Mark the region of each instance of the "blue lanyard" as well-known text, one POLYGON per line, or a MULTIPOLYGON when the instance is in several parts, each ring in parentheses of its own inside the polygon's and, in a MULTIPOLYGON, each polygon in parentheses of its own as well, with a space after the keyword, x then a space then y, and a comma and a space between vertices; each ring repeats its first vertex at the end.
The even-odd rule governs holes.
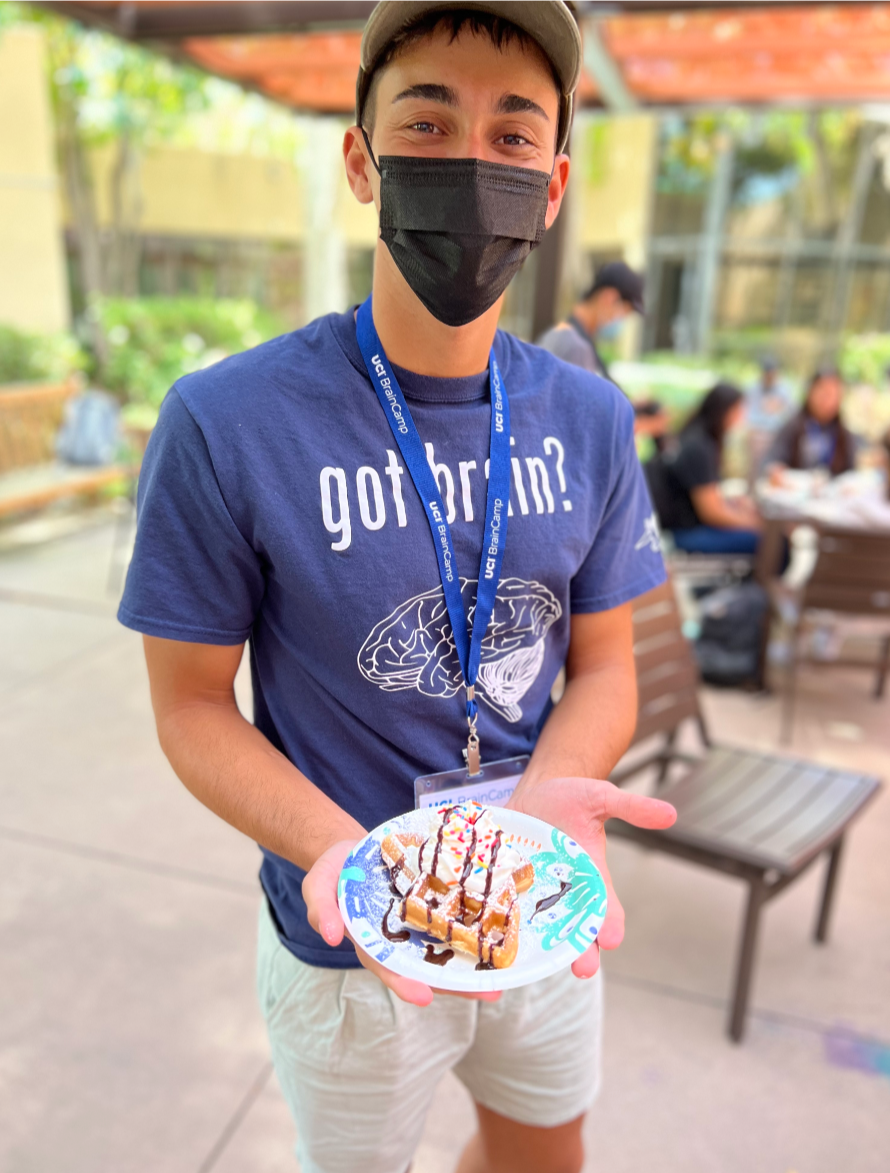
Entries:
POLYGON ((389 364, 373 322, 371 297, 359 307, 356 319, 357 339, 372 383, 426 513, 438 561, 443 591, 456 649, 467 692, 466 714, 469 726, 468 765, 470 774, 479 773, 476 688, 482 645, 494 609, 506 540, 511 472, 509 403, 492 348, 489 363, 491 405, 490 452, 484 536, 472 629, 469 635, 451 532, 442 498, 406 401, 389 364))

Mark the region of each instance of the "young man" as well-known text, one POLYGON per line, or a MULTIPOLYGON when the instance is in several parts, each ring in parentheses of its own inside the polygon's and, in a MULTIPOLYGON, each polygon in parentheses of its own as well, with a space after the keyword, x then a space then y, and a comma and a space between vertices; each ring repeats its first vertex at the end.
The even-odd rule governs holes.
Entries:
MULTIPOLYGON (((623 262, 610 262, 598 271, 592 284, 575 305, 568 319, 545 332, 538 340, 537 344, 563 360, 607 379, 611 377, 607 366, 597 347, 597 341, 602 342, 615 337, 625 319, 632 313, 644 314, 644 278, 623 262)), ((668 427, 668 418, 661 406, 653 401, 634 403, 635 434, 662 437, 668 427)))
POLYGON ((553 327, 539 338, 537 344, 563 360, 609 379, 609 371, 595 344, 616 337, 624 320, 632 313, 644 314, 644 278, 623 262, 610 262, 599 269, 591 286, 579 299, 567 320, 553 327))
MULTIPOLYGON (((578 31, 564 3, 479 3, 468 16, 440 4, 386 3, 375 8, 363 38, 357 121, 343 142, 347 176, 357 199, 377 205, 381 222, 371 305, 326 319, 179 382, 166 399, 141 478, 138 542, 120 614, 123 622, 143 632, 160 742, 182 781, 204 804, 262 845, 259 989, 279 1078, 295 1119, 302 1173, 405 1173, 442 1073, 453 1067, 477 1101, 479 1132, 461 1159, 460 1173, 567 1173, 581 1168, 581 1122, 593 1097, 600 1036, 597 945, 560 976, 496 997, 449 997, 383 969, 345 937, 335 895, 340 865, 363 832, 414 806, 415 776, 460 767, 469 721, 476 722, 484 761, 533 753, 511 803, 564 829, 605 868, 604 821, 615 816, 649 828, 669 825, 675 814, 667 804, 620 791, 603 781, 629 741, 636 720, 630 601, 665 577, 633 442, 632 409, 614 387, 496 331, 504 287, 558 211, 570 169, 564 147, 580 63, 578 31), (466 613, 489 608, 478 674, 467 680, 452 621, 456 580, 466 613), (418 484, 435 477, 456 570, 446 592, 418 484), (492 486, 507 479, 501 566, 480 564, 492 486), (232 682, 249 637, 255 709, 253 726, 237 710, 232 682), (564 660, 569 674, 565 697, 551 713, 548 692, 564 660), (419 433, 421 468, 402 449, 409 416, 419 433), (380 370, 399 382, 403 404, 382 394, 380 370)), ((612 949, 622 940, 623 912, 609 886, 609 914, 598 943, 612 949)))

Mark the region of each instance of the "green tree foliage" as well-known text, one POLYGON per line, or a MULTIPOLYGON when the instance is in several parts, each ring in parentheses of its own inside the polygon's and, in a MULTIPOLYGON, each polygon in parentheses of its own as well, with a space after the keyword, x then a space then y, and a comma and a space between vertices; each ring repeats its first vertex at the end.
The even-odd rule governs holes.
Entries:
MULTIPOLYGON (((139 167, 144 153, 159 143, 292 159, 302 136, 293 113, 220 80, 103 33, 84 28, 43 9, 10 2, 0 4, 0 37, 10 24, 33 23, 41 27, 46 43, 49 87, 55 118, 60 173, 78 247, 81 333, 92 354, 89 365, 92 377, 125 397, 158 402, 178 373, 206 363, 207 357, 243 348, 279 331, 281 325, 249 303, 203 301, 144 299, 128 308, 121 298, 138 294, 142 204, 139 167), (95 163, 98 150, 111 151, 112 165, 97 176, 95 163), (112 223, 99 226, 98 197, 104 193, 112 223), (108 192, 99 193, 98 183, 108 182, 108 192)), ((6 350, 19 356, 7 368, 44 375, 40 364, 29 366, 21 356, 31 343, 6 341, 6 350)))
POLYGON ((80 282, 85 304, 84 324, 87 340, 101 370, 110 354, 99 324, 95 306, 102 294, 136 293, 139 258, 139 224, 142 202, 139 184, 139 161, 146 146, 170 136, 184 117, 205 107, 205 78, 201 74, 105 34, 88 31, 47 11, 18 4, 3 4, 3 25, 26 22, 37 24, 43 31, 47 54, 49 85, 55 119, 60 172, 78 246, 80 282), (112 222, 100 236, 97 211, 97 181, 92 167, 95 148, 104 146, 112 150, 108 197, 112 222))
POLYGON ((735 183, 738 190, 750 176, 773 176, 790 170, 802 176, 816 176, 830 194, 852 167, 862 115, 855 109, 811 111, 776 110, 754 113, 737 109, 730 111, 712 111, 687 116, 675 115, 665 116, 662 121, 662 147, 658 179, 658 191, 704 193, 710 182, 719 150, 729 136, 735 147, 735 183))
POLYGON ((55 118, 60 173, 78 245, 80 280, 84 296, 80 323, 88 355, 70 337, 48 338, 0 326, 0 383, 59 377, 84 368, 90 379, 151 416, 176 378, 283 332, 282 322, 249 301, 200 298, 136 298, 142 201, 139 183, 141 157, 155 145, 164 144, 292 159, 302 137, 293 113, 234 86, 107 35, 93 31, 26 4, 0 3, 0 37, 11 24, 34 23, 43 31, 47 54, 48 82, 55 118), (99 228, 98 195, 105 194, 112 222, 99 228), (97 151, 111 151, 112 165, 99 176, 95 168, 97 151), (106 194, 97 189, 103 180, 110 184, 106 194))

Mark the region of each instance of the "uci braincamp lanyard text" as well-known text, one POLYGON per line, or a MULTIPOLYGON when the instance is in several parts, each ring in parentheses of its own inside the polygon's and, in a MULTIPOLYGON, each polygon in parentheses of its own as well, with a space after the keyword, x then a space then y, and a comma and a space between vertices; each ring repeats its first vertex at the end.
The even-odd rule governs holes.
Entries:
POLYGON ((469 775, 481 772, 478 728, 478 707, 475 692, 483 641, 494 609, 506 540, 510 483, 510 425, 508 399, 492 348, 489 361, 491 412, 488 482, 483 547, 480 562, 472 630, 469 634, 451 532, 442 498, 406 401, 389 364, 373 322, 371 297, 359 307, 356 318, 357 339, 372 383, 426 513, 438 561, 443 591, 466 691, 466 712, 469 732, 466 756, 469 775))

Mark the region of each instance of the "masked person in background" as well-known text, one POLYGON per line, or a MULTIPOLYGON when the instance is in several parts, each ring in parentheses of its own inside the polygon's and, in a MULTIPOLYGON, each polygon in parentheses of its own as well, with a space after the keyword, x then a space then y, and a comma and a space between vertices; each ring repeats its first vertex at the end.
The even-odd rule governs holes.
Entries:
MULTIPOLYGON (((537 341, 538 345, 561 359, 609 379, 611 374, 596 344, 617 340, 623 324, 631 313, 644 314, 644 278, 623 262, 609 262, 599 269, 592 284, 575 305, 568 319, 545 332, 537 341)), ((634 403, 635 431, 638 435, 663 436, 669 420, 660 405, 653 401, 634 403)))
MULTIPOLYGON (((489 761, 532 754, 510 803, 560 827, 605 866, 603 825, 610 816, 662 828, 675 818, 669 804, 618 790, 605 780, 631 738, 637 716, 630 601, 665 580, 654 523, 634 445, 632 408, 610 384, 496 330, 504 289, 557 214, 570 172, 565 148, 582 53, 577 26, 564 3, 479 3, 467 12, 436 3, 380 3, 363 31, 355 124, 344 136, 345 169, 354 196, 378 210, 380 226, 371 299, 178 382, 165 400, 140 479, 138 533, 119 618, 143 633, 160 742, 178 775, 197 798, 263 847, 258 986, 280 1084, 295 1120, 302 1173, 406 1173, 442 1073, 453 1068, 475 1099, 479 1130, 459 1160, 459 1173, 568 1173, 582 1169, 581 1125, 596 1091, 601 997, 596 944, 568 971, 501 996, 455 997, 390 972, 344 935, 336 888, 342 863, 365 831, 413 807, 416 776, 460 767, 463 746, 489 761), (255 724, 239 714, 232 685, 249 638, 255 724), (565 698, 551 711, 549 689, 567 661, 565 698)), ((613 948, 621 942, 623 912, 612 890, 598 946, 613 948)))

